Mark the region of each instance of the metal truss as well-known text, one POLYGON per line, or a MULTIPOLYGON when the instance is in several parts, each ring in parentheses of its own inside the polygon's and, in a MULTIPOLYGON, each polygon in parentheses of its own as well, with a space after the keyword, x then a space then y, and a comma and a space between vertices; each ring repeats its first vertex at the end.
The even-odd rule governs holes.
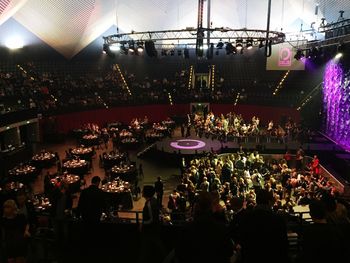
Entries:
MULTIPOLYGON (((182 41, 186 40, 190 42, 193 41, 194 43, 197 39, 198 32, 196 28, 185 28, 187 29, 177 30, 151 31, 143 32, 136 32, 117 34, 107 36, 103 37, 104 43, 108 45, 117 44, 125 44, 131 41, 137 42, 152 41, 156 42, 159 41, 182 41)), ((225 28, 204 28, 202 29, 205 35, 210 34, 210 39, 215 40, 219 40, 225 42, 231 42, 238 39, 243 40, 250 39, 254 41, 265 41, 267 30, 243 29, 237 29, 225 28)), ((273 44, 283 43, 285 40, 285 34, 281 32, 275 31, 269 31, 269 36, 268 40, 273 44)))
POLYGON ((317 47, 327 47, 332 46, 339 45, 339 43, 345 44, 346 43, 350 43, 350 34, 346 35, 331 38, 319 41, 309 41, 300 45, 296 46, 296 49, 305 50, 312 49, 310 48, 317 47))
POLYGON ((320 26, 318 31, 321 33, 326 33, 332 31, 342 30, 343 28, 350 27, 350 19, 344 19, 337 22, 331 23, 330 23, 326 25, 322 25, 320 26))

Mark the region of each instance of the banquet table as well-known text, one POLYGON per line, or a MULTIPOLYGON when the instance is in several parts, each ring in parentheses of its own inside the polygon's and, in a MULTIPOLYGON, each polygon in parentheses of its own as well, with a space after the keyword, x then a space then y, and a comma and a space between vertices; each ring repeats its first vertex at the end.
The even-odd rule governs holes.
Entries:
POLYGON ((111 176, 112 178, 116 178, 118 177, 124 181, 131 182, 135 181, 137 174, 137 170, 135 165, 133 164, 129 164, 125 165, 113 166, 111 170, 111 176))
POLYGON ((11 181, 24 183, 25 184, 32 182, 36 179, 39 173, 38 169, 36 167, 29 165, 20 165, 8 171, 8 173, 11 180, 11 181))
POLYGON ((91 147, 76 147, 71 150, 72 155, 79 157, 80 159, 87 160, 91 160, 91 159, 93 155, 93 148, 91 147))
POLYGON ((135 138, 125 138, 121 140, 121 145, 126 148, 130 148, 129 149, 138 147, 139 143, 139 141, 135 138))
POLYGON ((90 134, 89 134, 82 136, 81 143, 85 146, 92 146, 99 145, 100 143, 100 141, 99 136, 90 134))
POLYGON ((126 155, 123 153, 116 153, 114 154, 107 154, 103 155, 103 163, 105 168, 109 169, 114 166, 117 165, 119 165, 121 162, 126 160, 126 155))
POLYGON ((88 173, 88 162, 85 160, 68 160, 63 164, 63 168, 69 173, 71 174, 78 175, 81 177, 88 173))
POLYGON ((132 137, 133 136, 132 132, 128 131, 124 131, 126 130, 122 131, 119 133, 119 137, 121 138, 125 138, 132 137))
POLYGON ((111 207, 112 206, 113 206, 117 208, 121 207, 123 209, 131 209, 133 208, 133 204, 131 191, 129 183, 121 180, 114 180, 103 185, 101 189, 106 195, 107 201, 111 207))
MULTIPOLYGON (((9 182, 8 188, 10 193, 15 193, 22 190, 23 188, 24 190, 24 184, 20 182, 9 182)), ((0 188, 0 195, 4 190, 5 189, 0 188)))
POLYGON ((75 193, 80 191, 80 177, 77 175, 68 174, 64 174, 60 176, 57 176, 51 179, 51 183, 54 185, 56 185, 61 182, 67 185, 70 191, 70 193, 75 193))
POLYGON ((40 169, 43 168, 48 168, 54 165, 56 160, 55 156, 53 153, 49 152, 41 152, 37 154, 35 154, 32 158, 32 163, 35 167, 40 169))
POLYGON ((32 201, 34 206, 35 211, 39 214, 46 214, 50 213, 50 212, 52 205, 49 200, 50 199, 42 195, 35 195, 32 201))

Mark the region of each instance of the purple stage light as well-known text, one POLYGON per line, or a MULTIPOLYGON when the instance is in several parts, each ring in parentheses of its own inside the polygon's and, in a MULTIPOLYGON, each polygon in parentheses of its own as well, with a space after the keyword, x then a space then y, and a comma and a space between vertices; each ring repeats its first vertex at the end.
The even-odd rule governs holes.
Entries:
POLYGON ((350 134, 349 130, 350 126, 350 84, 349 80, 350 74, 345 74, 341 65, 332 59, 327 65, 324 76, 323 100, 324 104, 324 113, 325 119, 324 126, 324 130, 327 135, 335 141, 346 148, 350 148, 350 134))
POLYGON ((170 143, 170 145, 172 148, 179 149, 190 150, 194 150, 202 148, 207 144, 204 142, 199 140, 189 139, 181 139, 183 140, 178 140, 170 143))

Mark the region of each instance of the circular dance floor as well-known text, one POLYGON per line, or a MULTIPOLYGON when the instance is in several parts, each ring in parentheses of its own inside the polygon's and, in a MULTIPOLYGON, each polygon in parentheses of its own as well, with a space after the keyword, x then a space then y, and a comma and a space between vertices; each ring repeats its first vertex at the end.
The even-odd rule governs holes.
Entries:
POLYGON ((193 150, 200 149, 206 146, 206 144, 204 141, 193 139, 182 139, 178 140, 170 142, 170 146, 175 149, 188 150, 193 150))

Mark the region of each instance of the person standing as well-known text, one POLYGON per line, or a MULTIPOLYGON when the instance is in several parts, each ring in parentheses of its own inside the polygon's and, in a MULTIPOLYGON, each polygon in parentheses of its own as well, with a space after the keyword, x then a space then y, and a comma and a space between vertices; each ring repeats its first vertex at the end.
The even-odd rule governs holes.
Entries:
POLYGON ((142 194, 146 201, 142 212, 142 216, 141 235, 141 249, 140 256, 138 261, 139 263, 158 262, 162 262, 165 255, 164 247, 160 239, 160 229, 159 210, 155 196, 154 198, 155 190, 154 186, 147 185, 143 187, 142 194))
POLYGON ((157 201, 158 207, 161 208, 162 206, 162 202, 164 190, 164 184, 161 179, 161 177, 158 177, 156 182, 155 183, 155 189, 157 201))
POLYGON ((91 181, 91 185, 87 188, 82 191, 79 200, 78 206, 78 210, 81 215, 84 222, 89 223, 99 223, 102 214, 106 209, 106 202, 104 193, 99 187, 101 180, 101 178, 97 176, 94 176, 91 181))
POLYGON ((18 209, 16 203, 12 198, 4 202, 3 209, 3 216, 0 220, 1 234, 2 251, 8 263, 12 262, 21 263, 26 263, 26 258, 28 245, 27 238, 30 237, 29 226, 26 219, 24 215, 18 214, 18 209))
POLYGON ((181 127, 181 136, 182 138, 185 137, 185 124, 182 124, 181 127))

